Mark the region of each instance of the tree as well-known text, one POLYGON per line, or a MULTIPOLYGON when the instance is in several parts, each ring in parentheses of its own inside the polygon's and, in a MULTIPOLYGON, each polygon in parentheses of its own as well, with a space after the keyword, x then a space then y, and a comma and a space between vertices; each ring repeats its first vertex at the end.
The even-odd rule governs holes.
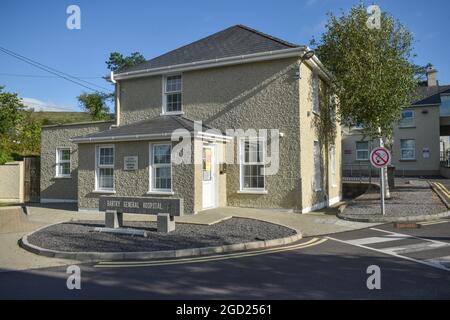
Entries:
POLYGON ((380 16, 380 28, 368 28, 367 23, 369 15, 363 5, 357 5, 352 8, 348 14, 343 13, 339 18, 329 13, 326 29, 318 42, 313 40, 312 44, 316 46, 315 51, 319 58, 325 66, 333 75, 331 90, 339 98, 338 111, 339 118, 345 125, 363 124, 365 128, 365 134, 373 138, 390 137, 392 133, 392 125, 399 120, 402 108, 410 104, 411 100, 411 94, 416 85, 413 64, 410 62, 413 38, 411 33, 401 23, 384 11, 380 16))
POLYGON ((0 136, 10 135, 11 136, 15 134, 15 129, 18 124, 22 121, 23 117, 23 112, 25 108, 20 99, 16 93, 3 92, 4 87, 0 86, 0 136))
POLYGON ((138 52, 134 52, 130 55, 125 57, 120 53, 116 52, 112 52, 109 58, 106 62, 107 65, 109 70, 116 72, 117 71, 118 72, 128 67, 133 66, 140 63, 145 62, 145 58, 142 54, 138 52))
POLYGON ((109 110, 105 102, 107 98, 108 100, 109 95, 96 92, 91 94, 83 93, 79 96, 77 98, 82 108, 90 114, 94 120, 102 120, 110 118, 108 114, 109 110))

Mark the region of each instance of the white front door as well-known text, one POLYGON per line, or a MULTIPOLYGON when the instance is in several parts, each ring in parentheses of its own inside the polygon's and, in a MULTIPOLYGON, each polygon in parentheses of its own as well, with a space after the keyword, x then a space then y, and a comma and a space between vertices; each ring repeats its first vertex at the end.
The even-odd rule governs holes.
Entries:
POLYGON ((209 145, 207 146, 203 146, 202 157, 202 203, 203 209, 212 208, 217 207, 216 200, 216 163, 216 150, 215 146, 209 145))

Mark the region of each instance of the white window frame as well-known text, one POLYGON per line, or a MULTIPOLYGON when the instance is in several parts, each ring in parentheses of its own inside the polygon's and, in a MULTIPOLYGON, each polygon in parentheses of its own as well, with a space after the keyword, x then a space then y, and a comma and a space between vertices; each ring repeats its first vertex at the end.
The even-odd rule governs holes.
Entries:
POLYGON ((355 144, 355 153, 356 161, 368 161, 369 159, 369 154, 370 146, 368 141, 356 141, 355 144), (367 158, 359 158, 358 153, 358 151, 363 151, 367 152, 367 158), (358 143, 367 143, 367 149, 358 149, 358 143))
POLYGON ((416 140, 414 139, 400 139, 400 160, 416 160, 416 140), (414 147, 412 148, 402 148, 402 141, 406 141, 404 140, 409 140, 414 141, 414 147), (413 157, 409 158, 404 158, 403 155, 403 150, 412 150, 413 152, 413 157))
POLYGON ((322 160, 321 149, 320 142, 316 139, 313 143, 313 164, 314 168, 313 175, 313 181, 314 191, 317 192, 322 190, 322 172, 321 168, 322 160), (318 147, 318 151, 317 156, 318 154, 318 159, 316 159, 316 146, 318 147))
POLYGON ((399 127, 402 128, 414 127, 415 125, 415 114, 414 110, 409 109, 405 109, 404 111, 403 109, 401 113, 402 117, 399 123, 399 127), (410 112, 412 113, 412 117, 407 119, 411 119, 410 120, 406 121, 404 121, 403 114, 406 112, 410 112))
POLYGON ((317 71, 314 71, 312 76, 313 78, 312 84, 313 88, 312 87, 313 93, 313 99, 312 112, 316 114, 319 114, 320 112, 320 79, 319 75, 317 71))
POLYGON ((239 140, 239 146, 240 180, 240 192, 245 193, 267 193, 267 181, 265 173, 266 149, 266 139, 259 137, 244 137, 239 140), (244 165, 263 165, 262 171, 263 171, 262 175, 264 178, 264 188, 246 188, 244 185, 244 165), (262 151, 263 159, 259 162, 251 162, 245 163, 245 141, 253 141, 262 142, 262 151))
POLYGON ((168 140, 167 142, 149 143, 149 189, 148 194, 173 194, 173 176, 172 155, 173 146, 168 140), (154 178, 155 174, 154 173, 155 169, 161 167, 170 167, 170 171, 171 187, 170 189, 159 189, 154 186, 156 181, 154 178), (153 153, 154 153, 153 148, 159 145, 166 145, 170 146, 170 164, 154 164, 153 153))
POLYGON ((115 167, 114 169, 115 163, 115 146, 113 145, 96 145, 95 156, 95 191, 97 192, 108 193, 115 193, 115 167), (109 168, 113 169, 113 187, 111 188, 100 188, 99 185, 99 173, 101 168, 109 168), (104 165, 100 165, 99 160, 100 162, 100 149, 105 149, 107 148, 112 148, 113 150, 113 164, 104 165))
POLYGON ((337 166, 336 159, 336 146, 332 145, 331 147, 330 145, 330 155, 331 173, 331 183, 332 187, 336 187, 337 186, 336 181, 336 170, 337 166))
POLYGON ((56 156, 55 177, 58 178, 70 178, 71 176, 71 148, 69 147, 59 147, 57 148, 56 149, 56 156), (69 174, 60 174, 59 168, 62 163, 69 163, 69 174), (69 160, 61 160, 60 157, 60 151, 62 151, 63 150, 69 150, 69 160))
POLYGON ((183 74, 181 73, 175 73, 177 74, 172 74, 164 75, 162 78, 162 111, 161 115, 177 115, 184 114, 183 109, 183 74), (167 111, 167 95, 170 94, 175 94, 180 92, 181 96, 181 110, 179 111, 167 111), (181 78, 181 87, 179 91, 173 91, 167 92, 166 90, 167 78, 174 76, 180 76, 181 78))

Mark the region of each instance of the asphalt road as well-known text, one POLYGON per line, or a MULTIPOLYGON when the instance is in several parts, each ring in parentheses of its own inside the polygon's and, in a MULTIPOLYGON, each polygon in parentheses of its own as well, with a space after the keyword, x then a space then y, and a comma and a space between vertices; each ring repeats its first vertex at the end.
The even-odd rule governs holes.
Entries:
POLYGON ((17 272, 0 272, 0 298, 5 299, 219 299, 450 299, 450 220, 442 220, 435 224, 424 225, 419 229, 395 229, 390 225, 338 234, 312 239, 302 239, 303 245, 279 252, 225 256, 215 260, 203 258, 172 264, 166 261, 158 263, 150 262, 143 266, 129 263, 109 264, 81 264, 81 290, 68 290, 66 286, 67 275, 65 267, 50 268, 17 272), (368 277, 367 268, 372 265, 380 266, 381 273, 381 289, 368 290, 366 283, 368 277))

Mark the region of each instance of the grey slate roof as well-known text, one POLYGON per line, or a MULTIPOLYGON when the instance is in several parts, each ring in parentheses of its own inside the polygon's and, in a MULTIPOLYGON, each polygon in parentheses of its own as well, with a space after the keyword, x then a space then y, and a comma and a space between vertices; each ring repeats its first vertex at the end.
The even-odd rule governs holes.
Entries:
POLYGON ((417 87, 413 96, 413 101, 412 106, 416 106, 434 104, 440 104, 441 100, 440 98, 440 94, 445 93, 450 93, 450 85, 444 85, 442 86, 419 86, 417 87))
POLYGON ((299 45, 288 42, 266 34, 243 25, 236 25, 194 42, 137 65, 121 70, 119 73, 157 68, 207 60, 265 52, 300 47, 299 45))
MULTIPOLYGON (((171 135, 174 130, 179 129, 185 129, 190 132, 194 132, 194 121, 180 116, 170 115, 164 115, 155 118, 113 128, 107 130, 73 138, 73 140, 84 139, 103 139, 107 140, 113 137, 117 138, 130 136, 151 135, 171 135)), ((212 128, 202 124, 202 131, 204 131, 212 128)))

